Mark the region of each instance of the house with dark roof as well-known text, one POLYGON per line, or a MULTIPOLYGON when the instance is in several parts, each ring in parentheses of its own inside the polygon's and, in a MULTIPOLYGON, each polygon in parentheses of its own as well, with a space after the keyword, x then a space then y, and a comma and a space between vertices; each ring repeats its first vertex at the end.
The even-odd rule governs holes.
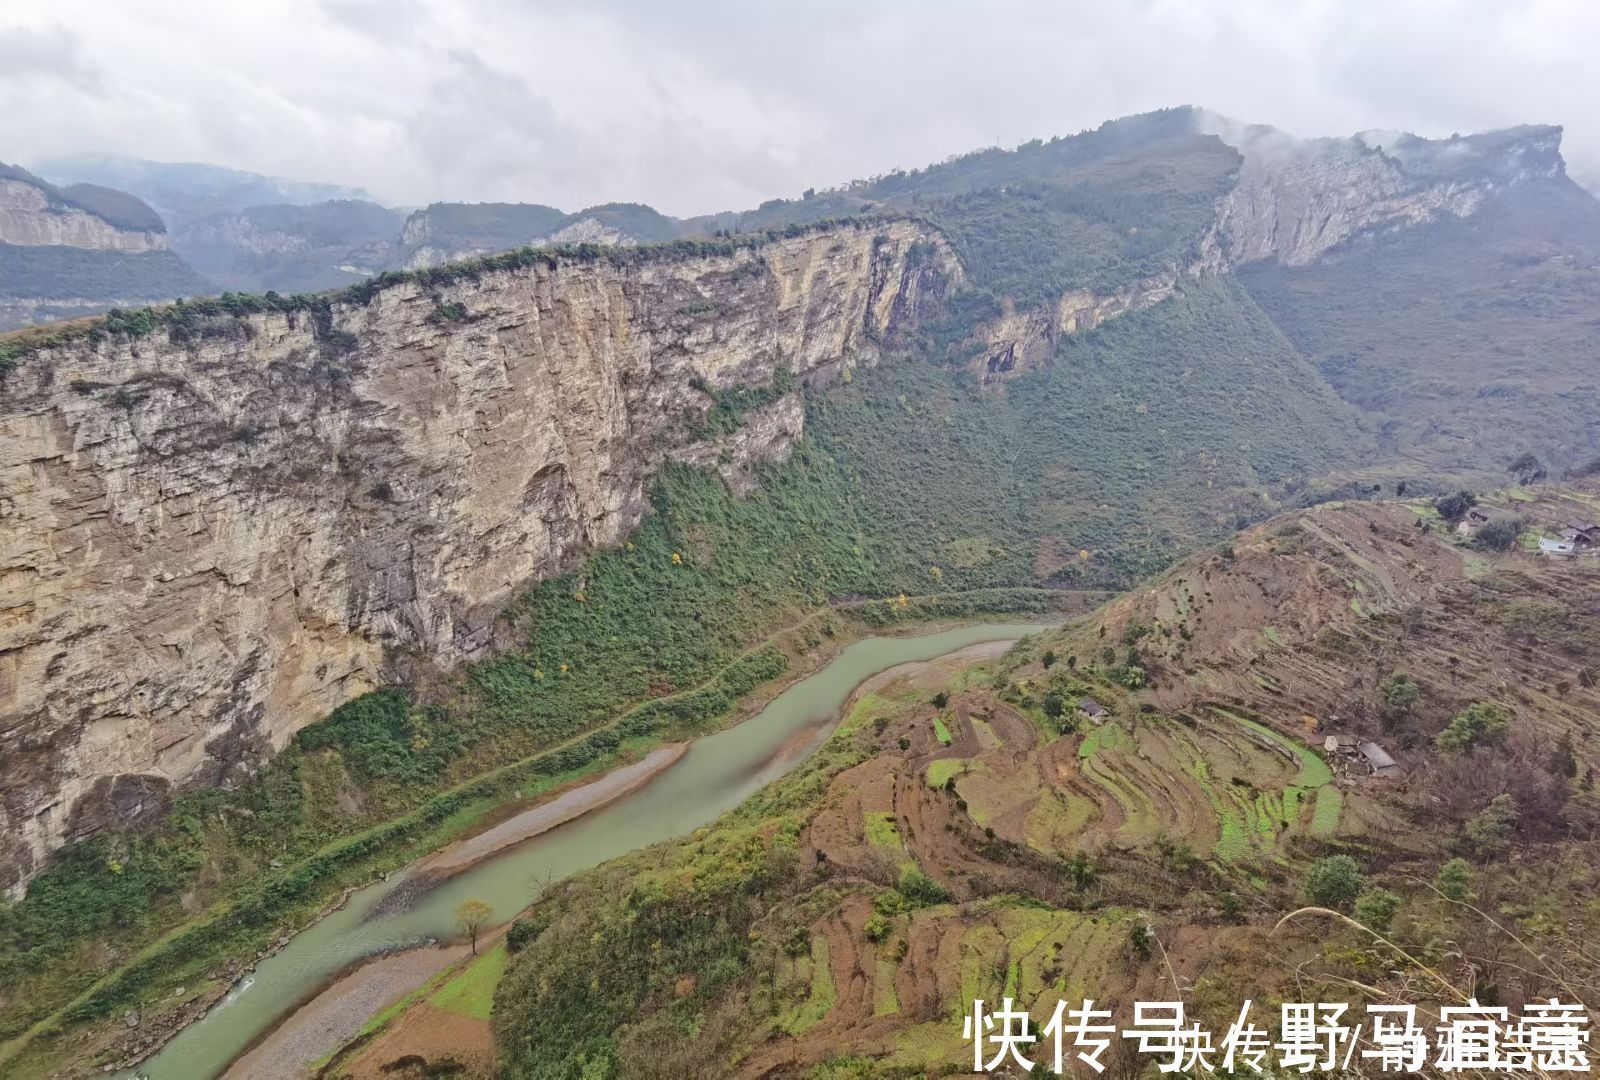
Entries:
POLYGON ((1403 774, 1398 763, 1376 742, 1364 739, 1359 745, 1359 752, 1374 777, 1385 778, 1394 778, 1403 774))
POLYGON ((1092 697, 1085 697, 1080 700, 1077 711, 1097 724, 1103 723, 1109 715, 1109 711, 1092 697))
POLYGON ((1585 519, 1573 519, 1566 522, 1559 534, 1562 539, 1572 541, 1576 549, 1581 549, 1600 546, 1600 525, 1585 519))

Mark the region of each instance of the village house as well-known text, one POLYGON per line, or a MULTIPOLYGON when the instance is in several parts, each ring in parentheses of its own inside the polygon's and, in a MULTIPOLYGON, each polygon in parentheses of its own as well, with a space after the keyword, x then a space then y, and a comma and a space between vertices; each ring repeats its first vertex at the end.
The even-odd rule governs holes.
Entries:
POLYGON ((1097 724, 1103 723, 1109 714, 1108 710, 1094 699, 1089 697, 1083 697, 1078 704, 1078 712, 1097 724))
POLYGON ((1375 741, 1365 740, 1359 744, 1359 752, 1374 777, 1382 778, 1393 778, 1401 775, 1402 770, 1396 761, 1380 746, 1375 741))
POLYGON ((1561 538, 1572 542, 1576 550, 1585 550, 1600 546, 1600 525, 1584 519, 1574 519, 1568 521, 1559 534, 1561 538))
POLYGON ((1468 510, 1456 527, 1456 533, 1466 536, 1475 535, 1480 528, 1492 522, 1513 519, 1516 515, 1508 511, 1479 506, 1474 506, 1468 510))
POLYGON ((1324 748, 1327 753, 1348 756, 1353 755, 1358 752, 1358 740, 1351 736, 1329 734, 1324 741, 1324 748))
POLYGON ((1334 761, 1365 767, 1369 774, 1378 778, 1395 778, 1402 775, 1403 771, 1397 762, 1376 742, 1347 735, 1329 734, 1324 739, 1324 750, 1334 761))
POLYGON ((1594 554, 1600 547, 1600 525, 1584 519, 1573 519, 1566 522, 1555 536, 1541 537, 1539 544, 1539 554, 1557 557, 1570 557, 1580 554, 1594 554))

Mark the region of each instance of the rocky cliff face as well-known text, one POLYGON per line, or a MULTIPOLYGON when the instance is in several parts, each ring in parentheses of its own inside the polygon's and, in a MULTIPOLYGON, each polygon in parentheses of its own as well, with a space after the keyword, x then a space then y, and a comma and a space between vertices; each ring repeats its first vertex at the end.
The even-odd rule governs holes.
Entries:
POLYGON ((167 238, 164 230, 120 228, 98 215, 54 197, 46 190, 24 180, 0 177, 0 243, 28 246, 58 245, 93 250, 138 253, 167 250, 167 238))
POLYGON ((1004 315, 985 328, 982 352, 971 363, 972 372, 985 383, 1004 381, 1048 361, 1062 337, 1097 327, 1108 319, 1158 303, 1181 289, 1185 280, 1206 273, 1223 273, 1252 262, 1275 259, 1289 266, 1309 265, 1338 245, 1366 234, 1418 226, 1444 215, 1469 216, 1498 191, 1514 185, 1562 177, 1561 127, 1529 126, 1436 141, 1396 132, 1367 132, 1353 137, 1303 140, 1269 127, 1242 125, 1211 113, 1196 113, 1197 126, 1239 150, 1244 158, 1235 185, 1218 201, 1213 224, 1186 255, 1159 272, 1116 290, 1071 290, 1050 305, 1004 315))
POLYGON ((489 650, 496 612, 518 589, 620 539, 642 519, 650 474, 670 458, 717 465, 736 487, 749 488, 756 462, 784 457, 804 422, 797 396, 779 398, 718 445, 695 441, 714 390, 769 385, 780 367, 814 379, 876 360, 880 346, 942 298, 961 273, 944 240, 909 222, 819 231, 727 255, 665 255, 501 269, 430 292, 412 282, 383 287, 366 305, 336 305, 330 326, 299 312, 225 320, 193 345, 153 338, 65 346, 30 356, 0 384, 0 825, 0 883, 15 887, 50 849, 114 816, 123 821, 160 805, 174 784, 226 782, 336 705, 378 684, 396 655, 421 654, 447 665, 489 650))
POLYGON ((1351 138, 1300 140, 1270 128, 1241 126, 1208 114, 1200 121, 1245 156, 1237 184, 1218 206, 1217 237, 1231 266, 1271 258, 1290 266, 1307 265, 1337 245, 1365 233, 1420 225, 1446 214, 1465 218, 1499 187, 1563 175, 1559 127, 1535 126, 1448 140, 1427 140, 1404 134, 1369 132, 1351 138))

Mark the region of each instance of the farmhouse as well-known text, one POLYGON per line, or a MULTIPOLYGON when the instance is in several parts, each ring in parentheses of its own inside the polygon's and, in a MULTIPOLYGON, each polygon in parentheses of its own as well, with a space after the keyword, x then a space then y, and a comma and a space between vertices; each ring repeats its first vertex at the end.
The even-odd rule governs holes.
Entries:
POLYGON ((1397 762, 1380 746, 1375 741, 1365 740, 1359 744, 1359 753, 1375 777, 1384 778, 1398 777, 1402 771, 1397 762))
POLYGON ((1353 755, 1358 751, 1358 740, 1351 736, 1329 734, 1324 741, 1324 750, 1330 754, 1353 755))
POLYGON ((1107 709, 1091 697, 1084 697, 1079 701, 1078 711, 1096 723, 1103 723, 1109 714, 1107 709))
POLYGON ((1518 515, 1508 510, 1479 506, 1470 508, 1456 527, 1456 533, 1466 536, 1475 536, 1479 529, 1489 524, 1499 522, 1518 522, 1518 515))
POLYGON ((1600 546, 1600 525, 1584 519, 1574 519, 1568 521, 1559 534, 1562 539, 1571 541, 1577 551, 1600 546))
POLYGON ((1392 778, 1402 775, 1401 767, 1377 742, 1347 735, 1331 734, 1324 739, 1324 750, 1333 758, 1351 765, 1363 765, 1373 777, 1392 778))

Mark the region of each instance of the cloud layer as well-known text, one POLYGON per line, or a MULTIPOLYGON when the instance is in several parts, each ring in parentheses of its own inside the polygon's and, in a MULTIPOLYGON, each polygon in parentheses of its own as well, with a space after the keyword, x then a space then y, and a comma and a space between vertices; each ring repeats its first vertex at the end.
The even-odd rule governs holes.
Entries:
POLYGON ((1392 127, 1435 136, 1534 122, 1566 124, 1566 152, 1574 176, 1600 180, 1600 76, 1588 53, 1600 37, 1600 7, 1585 0, 1414 0, 1401 4, 1363 0, 1144 0, 858 3, 617 0, 266 0, 233 6, 171 0, 10 0, 0 12, 0 161, 27 162, 84 152, 194 161, 363 187, 390 204, 413 205, 441 199, 539 201, 570 209, 602 201, 644 201, 677 215, 734 208, 971 149, 1081 130, 1111 117, 1184 103, 1314 136, 1392 127))

